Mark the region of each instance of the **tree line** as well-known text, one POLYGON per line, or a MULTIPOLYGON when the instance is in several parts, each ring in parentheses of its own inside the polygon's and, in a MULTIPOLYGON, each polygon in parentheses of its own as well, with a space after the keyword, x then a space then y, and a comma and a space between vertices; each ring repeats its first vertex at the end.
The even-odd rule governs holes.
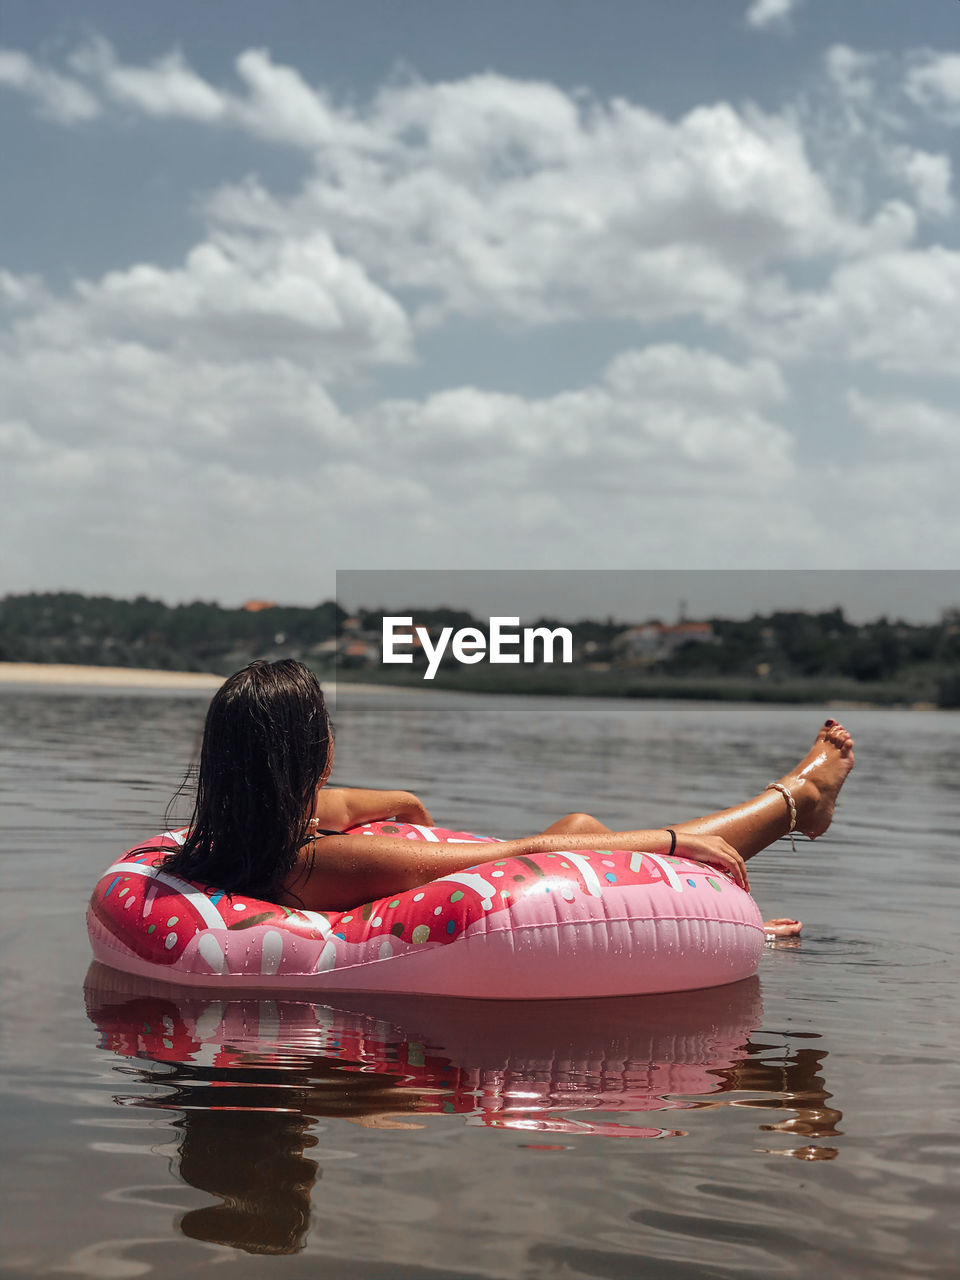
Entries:
POLYGON ((318 647, 335 636, 345 614, 332 600, 311 607, 275 606, 258 610, 224 607, 215 602, 196 601, 172 606, 142 595, 130 600, 63 592, 10 595, 0 599, 0 661, 80 663, 174 670, 228 672, 259 656, 316 657, 318 647))
MULTIPOLYGON (((141 595, 132 600, 61 592, 8 595, 0 600, 0 661, 79 663, 227 673, 255 657, 297 657, 319 670, 333 671, 338 645, 360 634, 377 641, 384 612, 414 615, 424 626, 486 626, 464 609, 360 609, 351 620, 337 603, 328 600, 315 605, 226 608, 216 602, 198 601, 173 606, 141 595)), ((915 624, 883 617, 868 623, 854 623, 838 608, 820 612, 778 611, 741 620, 709 618, 712 634, 643 659, 644 674, 673 682, 700 678, 771 682, 836 677, 865 687, 897 682, 944 707, 960 707, 960 608, 946 608, 937 623, 915 624)), ((574 634, 576 666, 581 679, 604 667, 615 672, 631 668, 630 650, 623 645, 630 625, 612 620, 539 618, 534 625, 570 628, 574 634)))

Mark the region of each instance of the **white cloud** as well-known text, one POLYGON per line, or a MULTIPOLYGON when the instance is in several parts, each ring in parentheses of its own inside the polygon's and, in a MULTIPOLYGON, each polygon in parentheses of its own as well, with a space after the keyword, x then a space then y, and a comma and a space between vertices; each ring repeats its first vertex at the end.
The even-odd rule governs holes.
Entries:
POLYGON ((886 565, 880 560, 877 567, 954 567, 960 554, 960 526, 953 515, 956 504, 956 479, 960 471, 960 414, 916 397, 876 396, 852 390, 846 397, 848 410, 865 436, 860 464, 834 480, 832 476, 825 477, 826 484, 844 505, 845 513, 853 522, 865 546, 870 541, 886 550, 886 565))
POLYGON ((74 71, 89 78, 104 95, 118 103, 157 117, 181 117, 209 122, 217 121, 226 114, 227 104, 225 98, 191 69, 178 51, 170 53, 146 67, 125 67, 119 64, 109 43, 102 39, 95 39, 78 49, 70 58, 70 65, 74 71))
POLYGON ((791 474, 791 438, 785 430, 765 417, 758 406, 785 393, 773 366, 758 361, 744 367, 707 352, 669 344, 619 354, 598 384, 535 400, 465 387, 436 394, 423 401, 391 401, 380 406, 370 418, 378 437, 378 456, 388 455, 393 441, 418 458, 418 469, 441 471, 452 459, 469 465, 472 476, 484 476, 521 493, 537 490, 537 474, 550 467, 575 479, 582 490, 633 484, 640 468, 650 480, 695 494, 747 491, 762 477, 775 482, 791 474))
POLYGON ((901 374, 957 377, 960 372, 960 328, 955 321, 960 309, 960 253, 938 246, 927 249, 880 252, 837 267, 823 290, 795 291, 774 287, 756 296, 754 317, 745 322, 744 335, 758 347, 783 360, 816 358, 865 364, 901 374))
POLYGON ((756 29, 764 29, 772 25, 783 22, 791 15, 798 5, 798 0, 753 0, 746 14, 746 21, 748 25, 756 29))
MULTIPOLYGON (((343 108, 263 50, 246 50, 235 62, 242 93, 211 86, 176 52, 141 67, 122 64, 106 41, 94 41, 73 55, 70 66, 107 100, 155 117, 186 116, 206 125, 229 126, 306 150, 312 165, 299 193, 278 198, 252 179, 222 188, 207 201, 207 212, 221 240, 229 226, 281 245, 276 254, 308 257, 320 233, 363 266, 372 288, 411 292, 418 322, 435 325, 454 314, 533 326, 565 320, 612 316, 650 324, 684 315, 733 326, 753 294, 771 289, 772 271, 782 264, 884 252, 910 244, 920 217, 946 217, 954 210, 950 158, 904 141, 900 116, 877 101, 880 59, 840 45, 827 50, 826 68, 835 103, 830 125, 788 108, 776 115, 723 104, 696 108, 674 122, 624 99, 603 103, 544 83, 516 81, 491 73, 436 85, 413 80, 384 89, 364 106, 343 108), (879 177, 900 187, 898 199, 864 196, 879 177), (821 169, 811 157, 811 147, 827 156, 821 169)), ((219 246, 199 250, 194 272, 197 297, 211 289, 219 246)), ((134 290, 159 302, 160 284, 138 268, 134 290)), ((161 285, 168 299, 175 282, 167 272, 161 285)))
POLYGON ((710 353, 669 344, 620 354, 599 382, 552 396, 526 399, 462 386, 418 400, 388 400, 349 415, 338 408, 311 369, 278 360, 213 362, 104 339, 81 346, 8 349, 0 363, 0 385, 13 416, 0 429, 0 520, 12 545, 29 546, 32 584, 78 581, 80 542, 86 566, 98 565, 98 589, 132 590, 131 573, 148 574, 152 589, 180 595, 216 579, 222 596, 243 595, 260 572, 299 599, 311 596, 311 562, 336 563, 431 563, 490 564, 490 558, 543 565, 570 554, 581 565, 592 557, 627 565, 655 552, 677 563, 721 563, 724 554, 763 558, 736 512, 768 492, 771 518, 797 477, 792 439, 763 409, 784 395, 776 370, 758 361, 742 366, 710 353), (611 504, 630 507, 629 527, 611 544, 607 522, 611 504), (569 552, 570 519, 581 525, 576 552, 569 552), (716 530, 706 550, 697 531, 706 522, 716 530))
POLYGON ((404 310, 387 292, 372 282, 360 264, 338 253, 327 236, 319 231, 296 241, 213 232, 192 250, 181 268, 163 269, 148 263, 109 273, 95 281, 77 281, 69 294, 58 298, 34 294, 32 307, 28 305, 29 286, 11 277, 6 291, 21 304, 15 331, 21 344, 62 348, 93 338, 145 344, 166 352, 180 352, 187 358, 262 358, 271 355, 305 363, 327 378, 348 374, 365 365, 405 363, 412 358, 411 334, 404 310))
POLYGON ((947 153, 930 151, 907 140, 920 124, 917 107, 905 85, 913 58, 861 52, 844 45, 833 45, 825 52, 823 62, 825 77, 819 91, 808 96, 800 113, 814 162, 847 214, 864 220, 865 212, 884 183, 892 183, 902 204, 905 198, 918 218, 932 220, 948 217, 954 210, 952 161, 947 153))
MULTIPOLYGON (((925 400, 869 396, 857 390, 850 390, 846 397, 847 408, 871 435, 875 443, 898 455, 914 458, 919 454, 927 465, 934 460, 941 464, 949 460, 955 467, 960 464, 960 412, 943 408, 925 400)), ((947 472, 949 485, 954 486, 957 471, 947 472)), ((942 475, 939 464, 935 469, 942 475)))
POLYGON ((917 105, 955 124, 960 118, 960 54, 942 52, 928 49, 915 52, 911 57, 904 83, 906 94, 917 105))
POLYGON ((413 289, 424 297, 419 318, 433 324, 449 314, 499 317, 528 325, 603 314, 646 322, 687 313, 715 320, 740 307, 755 275, 773 261, 859 248, 864 232, 841 215, 806 156, 803 138, 790 119, 720 105, 695 109, 675 123, 627 102, 582 105, 553 87, 520 84, 487 74, 451 85, 409 85, 379 94, 365 121, 376 146, 321 149, 300 194, 279 200, 254 181, 223 188, 207 204, 210 216, 222 222, 295 237, 320 224, 393 289, 413 289))
POLYGON ((100 114, 100 106, 93 94, 80 83, 49 68, 41 66, 20 51, 0 48, 0 85, 23 93, 37 103, 42 115, 61 124, 70 125, 93 118, 100 114))
POLYGON ((954 211, 954 201, 952 190, 952 165, 949 157, 942 153, 933 153, 904 145, 892 145, 887 149, 884 162, 888 172, 901 180, 910 192, 919 212, 927 216, 946 217, 954 211))
POLYGON ((875 55, 866 54, 841 43, 829 47, 824 56, 824 63, 828 76, 844 100, 864 105, 872 105, 875 93, 874 71, 878 60, 875 55))
MULTIPOLYGON (((420 320, 434 324, 450 313, 532 324, 602 315, 648 322, 687 314, 715 322, 741 307, 758 274, 775 262, 861 251, 872 233, 840 209, 809 157, 803 132, 789 111, 774 115, 723 103, 698 107, 675 121, 620 98, 606 103, 541 82, 522 82, 491 73, 435 85, 413 80, 384 89, 363 107, 339 107, 292 68, 276 64, 264 50, 246 50, 235 62, 243 93, 216 88, 197 74, 177 52, 145 66, 124 65, 102 40, 74 54, 70 64, 104 99, 155 117, 187 116, 209 126, 239 128, 263 139, 303 148, 313 168, 297 195, 278 199, 252 181, 223 189, 207 205, 212 220, 302 240, 322 228, 389 288, 417 291, 420 320)), ((943 178, 923 159, 899 162, 899 170, 929 207, 943 207, 943 178)))
MULTIPOLYGON (((73 583, 129 591, 115 548, 123 543, 157 591, 246 596, 258 574, 293 598, 309 598, 317 564, 691 565, 863 564, 857 547, 835 543, 835 502, 875 531, 863 556, 925 556, 905 523, 884 531, 883 512, 902 468, 918 465, 895 440, 898 414, 949 464, 954 418, 910 393, 884 402, 853 392, 822 432, 858 460, 845 468, 780 422, 801 419, 807 388, 790 367, 798 360, 874 368, 911 377, 960 369, 960 253, 919 239, 954 209, 950 160, 914 138, 909 94, 887 94, 892 64, 844 47, 829 51, 822 112, 788 106, 776 114, 719 102, 670 119, 642 106, 487 73, 448 83, 398 82, 349 110, 259 49, 241 54, 231 89, 210 85, 178 52, 132 67, 98 41, 71 58, 72 81, 34 63, 0 63, 0 75, 65 125, 90 115, 51 110, 53 75, 83 90, 88 108, 231 129, 303 151, 302 186, 282 196, 254 178, 223 187, 205 201, 208 226, 198 244, 173 268, 142 260, 55 292, 41 279, 0 272, 0 303, 10 320, 0 342, 0 524, 13 545, 31 548, 22 585, 73 583), (380 368, 416 359, 415 334, 469 316, 471 334, 610 319, 647 327, 601 371, 574 381, 558 366, 551 394, 515 395, 428 371, 433 393, 386 397, 375 381, 380 368), (699 344, 657 340, 664 320, 697 331, 699 344)), ((934 510, 953 511, 945 485, 914 478, 934 510)), ((960 535, 946 534, 936 554, 956 556, 960 535)))

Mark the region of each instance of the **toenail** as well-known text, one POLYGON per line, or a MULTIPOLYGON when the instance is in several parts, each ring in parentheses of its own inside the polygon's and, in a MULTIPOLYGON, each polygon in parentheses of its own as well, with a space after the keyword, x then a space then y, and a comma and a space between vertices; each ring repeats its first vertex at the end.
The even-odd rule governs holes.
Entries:
POLYGON ((826 727, 833 727, 837 722, 832 719, 827 719, 825 722, 826 727))

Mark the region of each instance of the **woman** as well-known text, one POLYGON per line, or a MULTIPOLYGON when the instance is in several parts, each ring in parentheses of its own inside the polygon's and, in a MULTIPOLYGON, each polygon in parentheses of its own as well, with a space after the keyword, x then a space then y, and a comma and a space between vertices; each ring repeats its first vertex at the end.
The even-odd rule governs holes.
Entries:
MULTIPOLYGON (((296 907, 340 912, 477 864, 477 845, 343 834, 350 827, 389 818, 425 825, 434 823, 421 801, 409 792, 327 788, 334 753, 327 709, 317 678, 298 661, 254 662, 227 680, 214 696, 206 718, 193 819, 185 845, 164 860, 164 868, 184 878, 296 907)), ((669 828, 615 832, 586 813, 570 813, 537 834, 497 844, 497 857, 595 849, 601 834, 603 846, 631 851, 671 852, 727 870, 745 888, 749 888, 743 862, 794 828, 814 839, 829 827, 837 794, 853 764, 853 740, 840 724, 827 720, 806 758, 780 781, 743 804, 669 828)), ((767 927, 782 934, 799 932, 799 922, 771 921, 767 927)))

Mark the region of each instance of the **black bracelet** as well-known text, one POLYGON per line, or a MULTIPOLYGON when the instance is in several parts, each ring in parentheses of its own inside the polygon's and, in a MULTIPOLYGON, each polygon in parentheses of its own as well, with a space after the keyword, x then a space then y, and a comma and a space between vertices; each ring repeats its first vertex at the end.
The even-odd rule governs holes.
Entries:
POLYGON ((666 856, 670 856, 674 854, 677 846, 677 836, 675 831, 670 828, 664 829, 669 832, 671 839, 670 847, 666 856))

